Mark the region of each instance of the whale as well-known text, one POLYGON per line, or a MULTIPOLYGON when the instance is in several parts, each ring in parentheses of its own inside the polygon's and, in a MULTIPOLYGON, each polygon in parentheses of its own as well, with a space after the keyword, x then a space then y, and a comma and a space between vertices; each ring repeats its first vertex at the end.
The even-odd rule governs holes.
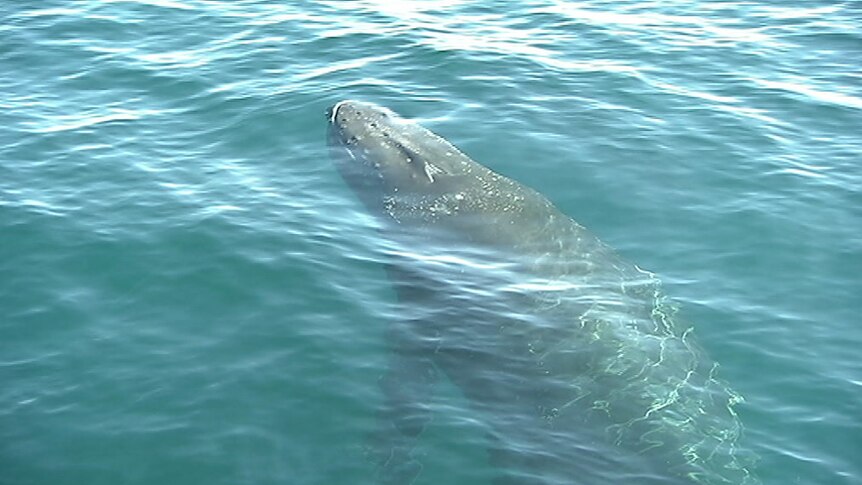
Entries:
POLYGON ((631 484, 757 484, 755 457, 742 443, 742 425, 735 407, 743 400, 718 374, 718 366, 698 344, 692 325, 682 322, 655 275, 626 260, 538 192, 475 161, 444 138, 383 106, 355 100, 342 100, 327 110, 327 137, 331 157, 341 177, 378 224, 382 261, 400 306, 385 333, 391 356, 380 384, 383 400, 369 446, 377 483, 408 485, 423 473, 422 460, 414 455, 425 429, 446 407, 433 404, 438 381, 445 378, 457 387, 469 403, 470 418, 483 432, 491 483, 496 485, 631 484))

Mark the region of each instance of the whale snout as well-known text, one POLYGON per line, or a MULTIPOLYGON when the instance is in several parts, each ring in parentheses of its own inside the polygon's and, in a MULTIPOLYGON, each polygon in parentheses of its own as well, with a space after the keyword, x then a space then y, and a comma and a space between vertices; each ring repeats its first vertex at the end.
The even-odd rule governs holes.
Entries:
POLYGON ((368 103, 348 99, 337 103, 327 110, 327 117, 330 124, 342 129, 355 130, 357 131, 363 128, 381 128, 385 126, 389 126, 396 121, 397 117, 385 108, 368 103))
POLYGON ((364 103, 352 100, 342 100, 335 104, 327 110, 327 117, 330 123, 338 125, 343 124, 350 119, 355 119, 362 118, 364 113, 367 116, 366 112, 372 108, 364 103))
POLYGON ((340 101, 326 110, 326 115, 329 122, 334 124, 336 121, 336 117, 338 113, 339 109, 347 105, 350 105, 355 102, 351 100, 344 100, 340 101))

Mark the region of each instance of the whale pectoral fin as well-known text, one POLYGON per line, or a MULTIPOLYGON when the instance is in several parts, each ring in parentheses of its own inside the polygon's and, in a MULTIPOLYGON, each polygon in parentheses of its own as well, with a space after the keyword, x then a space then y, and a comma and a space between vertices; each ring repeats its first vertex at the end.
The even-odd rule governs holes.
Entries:
POLYGON ((377 467, 377 480, 379 484, 409 485, 421 471, 421 464, 412 457, 411 453, 427 423, 431 420, 431 411, 428 403, 433 393, 433 389, 438 379, 438 373, 428 351, 418 348, 416 337, 402 327, 396 327, 390 330, 388 338, 393 349, 393 354, 387 370, 380 383, 384 396, 384 403, 379 415, 379 426, 372 438, 370 451, 377 467))

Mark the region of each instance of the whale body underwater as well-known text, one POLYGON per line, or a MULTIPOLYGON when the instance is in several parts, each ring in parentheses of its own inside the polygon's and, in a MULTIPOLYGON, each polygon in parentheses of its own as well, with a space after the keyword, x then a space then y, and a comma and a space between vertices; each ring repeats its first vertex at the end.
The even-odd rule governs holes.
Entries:
POLYGON ((655 276, 626 261, 537 192, 474 161, 443 138, 385 108, 347 99, 328 109, 328 142, 337 169, 365 206, 380 220, 381 237, 387 241, 386 268, 402 309, 400 318, 390 322, 386 334, 393 356, 381 383, 384 402, 371 446, 379 483, 409 485, 423 469, 412 453, 433 413, 433 385, 443 374, 468 397, 471 415, 485 432, 494 485, 606 484, 756 484, 754 457, 740 446, 741 425, 733 406, 742 399, 715 375, 717 367, 696 343, 690 326, 678 324, 655 276))

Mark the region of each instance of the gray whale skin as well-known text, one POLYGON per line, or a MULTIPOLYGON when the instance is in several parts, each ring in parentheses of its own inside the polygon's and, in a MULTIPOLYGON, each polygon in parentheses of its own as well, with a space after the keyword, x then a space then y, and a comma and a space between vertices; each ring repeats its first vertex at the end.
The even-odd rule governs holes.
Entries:
POLYGON ((329 145, 339 172, 370 212, 378 216, 386 246, 387 270, 404 314, 386 331, 393 359, 381 383, 384 399, 379 430, 373 434, 371 449, 379 483, 405 485, 413 482, 423 468, 411 454, 423 429, 436 412, 432 390, 439 375, 445 375, 468 397, 470 416, 485 430, 492 482, 497 485, 607 484, 759 484, 752 472, 753 456, 739 447, 741 426, 733 406, 742 399, 716 377, 716 367, 696 344, 690 327, 675 322, 672 306, 663 298, 657 278, 626 261, 538 193, 475 162, 439 136, 385 108, 346 99, 327 111, 329 145))

